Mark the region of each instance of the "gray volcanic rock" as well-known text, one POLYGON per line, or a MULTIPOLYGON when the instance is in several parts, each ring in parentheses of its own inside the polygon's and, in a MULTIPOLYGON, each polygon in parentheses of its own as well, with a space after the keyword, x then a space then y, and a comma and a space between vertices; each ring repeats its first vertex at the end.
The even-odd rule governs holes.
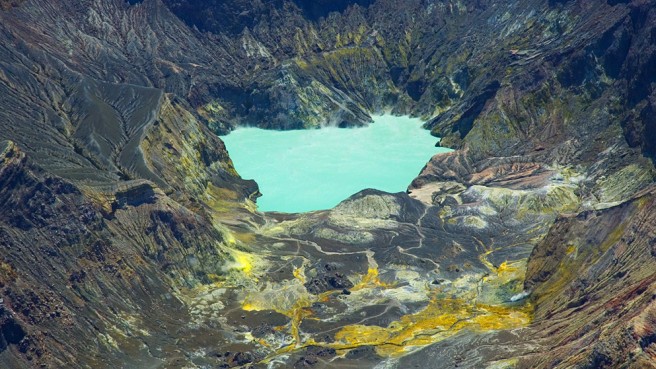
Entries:
POLYGON ((656 272, 653 268, 656 255, 653 233, 654 187, 637 194, 633 199, 618 206, 599 211, 590 211, 559 219, 544 240, 534 250, 527 268, 526 288, 532 290, 536 306, 534 326, 536 338, 543 342, 546 352, 532 354, 523 359, 525 366, 543 366, 563 368, 577 364, 586 368, 609 367, 627 367, 636 368, 653 366, 656 359, 653 322, 656 311, 653 301, 656 295, 656 272), (552 338, 556 336, 564 338, 555 344, 552 338))
POLYGON ((3 335, 5 342, 0 360, 11 367, 15 365, 56 367, 67 366, 111 366, 118 361, 127 365, 150 365, 168 362, 142 350, 144 344, 159 352, 174 352, 175 340, 165 332, 183 329, 190 316, 177 295, 177 288, 207 280, 207 273, 220 269, 227 256, 215 246, 224 238, 207 219, 189 211, 167 198, 159 191, 144 201, 136 199, 124 185, 116 193, 119 206, 112 206, 112 214, 106 214, 98 203, 91 202, 78 187, 60 178, 48 174, 35 165, 12 143, 4 142, 0 161, 0 206, 4 209, 0 219, 1 267, 0 287, 2 292, 3 335), (115 340, 109 332, 121 332, 115 340))
POLYGON ((654 281, 653 234, 655 26, 656 7, 650 1, 452 1, 420 0, 306 1, 302 0, 242 1, 143 0, 38 1, 0 2, 0 339, 0 366, 9 368, 218 367, 495 367, 650 367, 654 361, 654 281), (258 184, 240 178, 216 132, 224 133, 241 124, 277 129, 364 125, 383 111, 421 116, 443 144, 460 150, 432 157, 405 193, 390 194, 369 189, 353 195, 333 209, 305 214, 257 213, 258 184))
POLYGON ((164 180, 158 177, 148 169, 139 147, 146 130, 156 119, 163 97, 162 90, 144 88, 137 86, 100 83, 94 81, 82 80, 71 93, 71 100, 63 103, 71 107, 70 114, 74 123, 71 137, 79 146, 75 148, 80 152, 87 153, 89 161, 97 163, 103 172, 116 172, 119 177, 126 178, 138 177, 151 180, 162 187, 166 186, 164 180))

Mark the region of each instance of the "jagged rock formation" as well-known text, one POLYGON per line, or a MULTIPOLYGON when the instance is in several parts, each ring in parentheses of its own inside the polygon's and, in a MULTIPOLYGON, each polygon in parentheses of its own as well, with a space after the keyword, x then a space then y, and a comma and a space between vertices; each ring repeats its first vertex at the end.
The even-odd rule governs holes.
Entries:
POLYGON ((651 367, 655 359, 653 214, 656 7, 649 1, 444 1, 432 0, 286 1, 98 0, 48 1, 0 2, 0 343, 1 367, 354 367, 581 367, 651 367), (383 111, 423 116, 444 144, 460 150, 432 158, 403 195, 364 190, 331 210, 306 214, 263 214, 256 212, 257 184, 239 178, 220 139, 214 134, 244 123, 278 129, 367 124, 370 114, 383 111))

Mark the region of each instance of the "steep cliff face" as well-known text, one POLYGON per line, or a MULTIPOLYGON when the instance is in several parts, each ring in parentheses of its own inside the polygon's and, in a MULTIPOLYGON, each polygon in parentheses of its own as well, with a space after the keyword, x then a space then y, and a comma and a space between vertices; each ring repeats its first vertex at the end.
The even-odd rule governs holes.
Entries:
MULTIPOLYGON (((582 140, 594 129, 580 131, 590 116, 595 116, 595 132, 604 132, 607 122, 620 120, 630 145, 648 148, 649 122, 649 75, 637 76, 632 72, 651 69, 651 8, 647 2, 550 2, 544 1, 496 3, 477 1, 409 1, 398 7, 394 1, 325 3, 283 1, 247 3, 236 1, 215 3, 187 1, 164 2, 150 0, 131 5, 108 2, 84 9, 63 3, 49 4, 47 12, 27 4, 11 12, 6 21, 13 37, 35 41, 62 62, 97 79, 158 87, 187 100, 195 114, 220 133, 241 122, 272 128, 298 128, 328 124, 359 125, 369 121, 368 114, 387 110, 433 118, 429 125, 449 146, 460 147, 469 139, 486 154, 503 150, 526 151, 561 142, 563 138, 582 140), (78 24, 78 29, 62 29, 51 25, 61 23, 78 24), (42 33, 29 32, 26 23, 43 29, 42 33), (67 54, 79 50, 73 60, 67 54)), ((613 133, 597 139, 608 139, 613 133)))
POLYGON ((92 0, 0 2, 0 254, 0 364, 4 367, 373 367, 648 367, 654 363, 654 270, 652 221, 654 166, 654 33, 656 9, 649 1, 439 1, 435 0, 289 1, 92 0), (281 129, 367 124, 372 113, 387 111, 423 116, 444 144, 460 150, 432 158, 403 195, 369 190, 358 193, 331 210, 306 214, 263 214, 256 212, 257 184, 239 178, 221 140, 212 132, 226 132, 241 123, 281 129))
MULTIPOLYGON (((77 154, 94 164, 81 174, 73 168, 67 172, 52 165, 52 172, 43 170, 42 166, 51 164, 38 153, 26 154, 15 142, 3 141, 0 171, 2 217, 0 221, 2 280, 3 345, 0 359, 4 366, 15 367, 111 367, 118 364, 133 366, 183 366, 187 359, 177 357, 177 335, 206 335, 205 328, 193 327, 183 291, 215 279, 216 273, 228 275, 236 258, 226 248, 232 235, 213 219, 230 210, 217 206, 223 203, 238 208, 258 193, 256 183, 239 180, 221 142, 177 103, 160 94, 155 95, 159 102, 151 117, 152 121, 134 145, 129 145, 130 120, 118 125, 117 141, 112 141, 112 114, 103 115, 105 134, 98 141, 117 146, 105 157, 103 150, 75 149, 66 144, 52 146, 71 157, 77 154), (112 177, 112 169, 121 166, 121 155, 133 166, 125 177, 112 177)), ((148 105, 139 102, 137 95, 127 93, 129 105, 148 109, 148 105)), ((94 133, 95 122, 83 122, 79 124, 94 133)), ((36 136, 35 127, 23 126, 22 131, 36 136)), ((78 139, 96 142, 90 133, 78 139)), ((84 103, 75 103, 76 108, 86 108, 84 103)), ((236 218, 238 210, 232 209, 232 218, 236 218)), ((211 343, 204 340, 201 345, 191 351, 211 343)), ((111 106, 121 107, 120 101, 111 106)))
POLYGON ((536 302, 535 318, 536 336, 550 349, 547 354, 528 356, 526 366, 569 367, 576 365, 583 368, 619 367, 636 368, 653 366, 656 359, 654 337, 654 308, 656 273, 653 268, 655 255, 653 224, 654 189, 650 188, 625 203, 605 210, 584 212, 577 215, 559 219, 551 229, 548 236, 534 250, 527 269, 525 287, 533 291, 536 302))
MULTIPOLYGON (((432 118, 429 125, 447 146, 460 147, 470 141, 472 150, 481 151, 483 155, 523 153, 568 142, 578 150, 589 151, 588 139, 609 141, 616 138, 616 123, 620 122, 631 147, 641 146, 649 153, 651 78, 653 39, 651 33, 653 10, 648 2, 551 2, 535 0, 530 2, 442 1, 407 1, 400 7, 394 1, 357 2, 319 19, 303 16, 304 3, 327 12, 333 8, 314 2, 286 2, 260 3, 248 11, 240 12, 253 19, 236 35, 231 36, 245 53, 244 62, 254 73, 253 82, 244 81, 237 101, 224 102, 218 94, 203 98, 217 101, 248 122, 272 128, 294 128, 325 123, 359 124, 367 121, 366 113, 389 110, 432 118), (331 119, 317 122, 314 112, 331 119)), ((210 18, 217 24, 206 26, 192 15, 216 12, 233 5, 177 1, 169 6, 176 14, 199 28, 227 37, 235 20, 228 17, 210 18)))
POLYGON ((106 208, 74 184, 45 172, 35 165, 14 143, 4 141, 0 163, 2 220, 0 226, 2 273, 1 277, 4 344, 0 356, 3 367, 22 367, 107 366, 120 362, 133 366, 152 365, 163 362, 154 355, 143 352, 144 345, 153 349, 173 352, 175 345, 166 332, 181 329, 189 316, 177 293, 180 287, 207 280, 206 273, 214 270, 229 258, 219 247, 223 237, 209 222, 168 199, 162 192, 147 182, 129 182, 117 187, 114 194, 104 194, 111 202, 106 208))
MULTIPOLYGON (((134 367, 188 365, 176 354, 177 340, 170 332, 189 330, 186 336, 207 335, 203 328, 194 327, 181 290, 211 281, 217 273, 228 273, 235 257, 226 250, 228 232, 213 221, 216 216, 228 210, 215 206, 224 202, 239 209, 258 195, 256 183, 238 178, 222 142, 191 114, 187 102, 152 86, 137 68, 123 68, 118 65, 134 65, 122 36, 110 41, 99 27, 85 30, 96 35, 95 42, 82 31, 81 11, 90 25, 107 26, 101 20, 114 10, 126 11, 128 4, 103 2, 86 8, 64 3, 28 3, 3 14, 0 85, 2 91, 0 179, 2 183, 0 233, 2 335, 0 355, 1 367, 113 367, 119 364, 134 367), (103 18, 94 18, 95 10, 104 11, 103 18), (38 33, 29 27, 41 27, 38 33)), ((154 26, 150 21, 132 22, 154 26)), ((134 37, 127 28, 122 35, 134 37)))

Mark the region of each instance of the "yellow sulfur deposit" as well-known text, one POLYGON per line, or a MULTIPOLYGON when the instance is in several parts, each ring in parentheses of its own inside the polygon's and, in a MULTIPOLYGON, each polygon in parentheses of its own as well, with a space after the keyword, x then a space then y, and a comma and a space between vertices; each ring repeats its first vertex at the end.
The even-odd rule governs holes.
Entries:
POLYGON ((380 281, 379 275, 377 267, 369 267, 366 275, 362 278, 360 282, 351 289, 351 291, 356 291, 361 290, 365 288, 379 287, 386 288, 391 287, 391 285, 380 281))
POLYGON ((378 354, 387 357, 399 356, 418 346, 423 346, 440 341, 453 335, 463 329, 482 331, 518 328, 527 325, 530 321, 530 306, 522 308, 512 308, 500 306, 479 305, 475 306, 461 299, 442 299, 434 298, 426 308, 418 313, 404 316, 398 321, 392 323, 386 327, 355 325, 345 327, 334 336, 339 343, 330 346, 337 349, 348 349, 360 346, 375 346, 378 354))
POLYGON ((243 272, 247 275, 251 275, 253 270, 253 266, 254 260, 253 256, 247 253, 240 251, 232 251, 232 254, 235 261, 235 269, 241 270, 243 272))

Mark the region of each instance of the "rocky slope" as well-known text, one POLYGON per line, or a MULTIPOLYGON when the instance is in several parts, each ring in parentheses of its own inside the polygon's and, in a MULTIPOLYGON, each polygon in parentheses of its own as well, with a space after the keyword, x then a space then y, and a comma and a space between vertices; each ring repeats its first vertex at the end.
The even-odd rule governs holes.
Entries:
POLYGON ((653 221, 654 191, 653 187, 638 194, 631 200, 614 207, 598 211, 589 211, 562 218, 556 222, 543 242, 535 248, 529 262, 525 285, 534 292, 536 303, 534 322, 538 339, 551 347, 549 354, 535 357, 529 356, 526 361, 532 366, 568 367, 576 365, 586 368, 609 367, 651 367, 656 360, 654 349, 655 275, 653 271, 654 245, 653 221))
POLYGON ((0 2, 0 365, 10 368, 43 367, 202 367, 532 367, 651 367, 655 359, 653 212, 656 7, 649 1, 436 1, 284 1, 101 0, 43 2, 0 2), (239 178, 217 133, 243 123, 278 129, 362 125, 379 111, 422 116, 444 144, 459 150, 432 158, 403 195, 368 190, 355 194, 332 210, 305 214, 263 214, 256 212, 257 184, 239 178))

